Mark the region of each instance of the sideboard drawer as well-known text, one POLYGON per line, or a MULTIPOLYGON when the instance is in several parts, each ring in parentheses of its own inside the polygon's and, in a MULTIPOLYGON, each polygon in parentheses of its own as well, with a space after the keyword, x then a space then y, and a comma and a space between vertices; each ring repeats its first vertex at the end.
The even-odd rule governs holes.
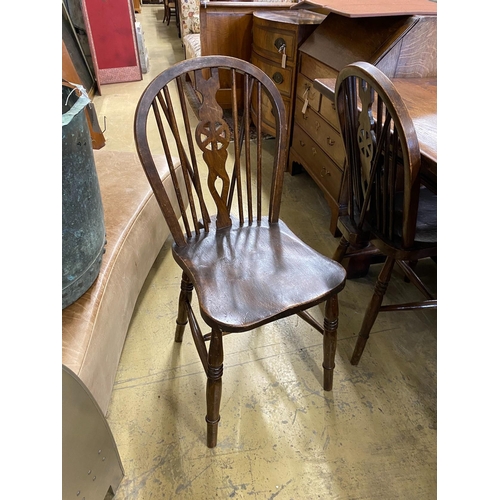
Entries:
POLYGON ((340 131, 340 126, 336 110, 335 103, 323 95, 321 100, 320 113, 337 131, 340 131))
POLYGON ((302 74, 310 76, 308 77, 314 76, 314 78, 331 78, 336 79, 339 73, 337 70, 311 57, 305 53, 301 53, 299 61, 300 61, 298 71, 302 74))
POLYGON ((293 134, 292 147, 295 152, 303 161, 303 165, 311 176, 319 186, 336 200, 338 200, 343 173, 336 163, 332 161, 310 137, 296 124, 293 134))
POLYGON ((294 63, 296 54, 296 36, 294 31, 288 31, 280 29, 274 29, 272 32, 267 25, 268 23, 255 16, 253 26, 253 47, 255 51, 259 52, 266 57, 275 61, 281 65, 283 56, 282 52, 279 52, 279 48, 278 41, 285 43, 286 63, 294 63))
MULTIPOLYGON (((298 49, 302 43, 327 16, 301 9, 299 10, 281 10, 271 11, 257 10, 253 11, 252 44, 252 51, 251 62, 266 73, 274 82, 283 98, 286 110, 287 136, 285 140, 287 147, 290 143, 296 83, 298 49)), ((271 110, 268 102, 264 102, 265 108, 263 124, 267 133, 275 134, 274 125, 271 125, 271 110)))
POLYGON ((297 100, 298 104, 295 109, 294 119, 296 124, 306 131, 316 144, 333 160, 339 165, 343 165, 345 156, 345 152, 341 136, 335 129, 318 114, 311 109, 309 109, 303 114, 300 107, 301 100, 297 100))
MULTIPOLYGON (((269 134, 275 136, 275 119, 273 115, 272 105, 265 93, 262 93, 262 120, 263 124, 264 132, 269 134)), ((283 100, 285 107, 285 112, 286 116, 290 116, 290 107, 291 105, 290 100, 285 97, 283 100)), ((256 118, 255 111, 254 112, 255 107, 252 101, 252 117, 256 118)), ((253 94, 252 100, 256 98, 253 94)))
POLYGON ((276 64, 273 62, 260 56, 254 51, 252 54, 251 62, 260 68, 268 75, 269 75, 283 96, 291 97, 293 71, 288 67, 283 69, 280 64, 276 64))
POLYGON ((297 98, 302 99, 302 106, 307 98, 308 103, 308 107, 310 107, 316 111, 319 111, 321 94, 313 86, 313 81, 304 76, 303 74, 299 73, 297 77, 297 87, 296 94, 297 98))

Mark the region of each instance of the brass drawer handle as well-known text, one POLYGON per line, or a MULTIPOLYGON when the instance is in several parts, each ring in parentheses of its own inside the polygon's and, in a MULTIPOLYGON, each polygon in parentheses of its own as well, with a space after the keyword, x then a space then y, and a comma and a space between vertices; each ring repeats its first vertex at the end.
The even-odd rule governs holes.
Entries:
POLYGON ((318 131, 320 127, 320 124, 317 120, 315 125, 316 131, 318 131))
POLYGON ((286 48, 286 44, 283 38, 280 37, 275 40, 274 45, 279 52, 281 53, 284 49, 285 46, 286 48))
POLYGON ((331 175, 330 171, 327 170, 326 167, 322 167, 322 169, 320 175, 322 178, 326 175, 329 176, 331 175))
POLYGON ((327 137, 327 143, 329 146, 333 146, 335 143, 336 142, 329 137, 327 137))
POLYGON ((317 154, 317 152, 315 148, 313 146, 312 150, 312 154, 315 155, 317 154))
POLYGON ((275 83, 279 84, 283 83, 284 79, 282 74, 279 72, 275 72, 272 77, 275 83))
POLYGON ((304 83, 304 89, 303 98, 305 99, 309 99, 314 100, 316 97, 316 93, 312 87, 309 83, 304 83))
POLYGON ((282 39, 281 37, 276 40, 275 40, 274 44, 278 51, 282 56, 281 66, 282 68, 286 68, 287 55, 286 52, 286 44, 283 38, 282 39))
POLYGON ((299 143, 301 147, 304 147, 305 145, 305 143, 301 140, 299 140, 299 143))

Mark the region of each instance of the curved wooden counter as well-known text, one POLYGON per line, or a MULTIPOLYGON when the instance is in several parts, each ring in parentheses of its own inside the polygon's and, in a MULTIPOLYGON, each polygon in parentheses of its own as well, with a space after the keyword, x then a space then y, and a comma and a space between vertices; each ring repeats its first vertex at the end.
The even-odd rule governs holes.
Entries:
MULTIPOLYGON (((62 311, 62 363, 73 371, 83 382, 92 394, 105 415, 110 399, 118 364, 137 297, 156 258, 169 233, 168 228, 154 197, 136 153, 114 152, 103 150, 93 151, 103 204, 107 244, 98 278, 82 297, 62 311)), ((172 188, 166 162, 161 172, 165 184, 172 188)))

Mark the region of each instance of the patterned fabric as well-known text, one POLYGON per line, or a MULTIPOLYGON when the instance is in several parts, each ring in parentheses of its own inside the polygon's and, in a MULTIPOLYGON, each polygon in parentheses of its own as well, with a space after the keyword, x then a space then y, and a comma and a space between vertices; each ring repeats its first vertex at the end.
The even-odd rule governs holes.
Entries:
POLYGON ((188 59, 201 56, 201 47, 200 34, 191 33, 184 36, 183 41, 185 49, 185 55, 186 59, 188 59))
POLYGON ((195 33, 200 33, 200 25, 199 12, 200 4, 199 0, 180 0, 180 10, 181 34, 184 39, 184 35, 195 33))

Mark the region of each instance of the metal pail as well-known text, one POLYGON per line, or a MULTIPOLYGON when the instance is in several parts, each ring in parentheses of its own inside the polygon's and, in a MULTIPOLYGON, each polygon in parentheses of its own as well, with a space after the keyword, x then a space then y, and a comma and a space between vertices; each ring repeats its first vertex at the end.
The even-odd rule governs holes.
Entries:
POLYGON ((85 92, 79 96, 80 92, 62 85, 62 111, 63 115, 62 130, 62 308, 69 306, 84 294, 94 282, 99 274, 105 243, 105 231, 102 201, 94 159, 91 138, 85 114, 85 106, 90 102, 85 92))

